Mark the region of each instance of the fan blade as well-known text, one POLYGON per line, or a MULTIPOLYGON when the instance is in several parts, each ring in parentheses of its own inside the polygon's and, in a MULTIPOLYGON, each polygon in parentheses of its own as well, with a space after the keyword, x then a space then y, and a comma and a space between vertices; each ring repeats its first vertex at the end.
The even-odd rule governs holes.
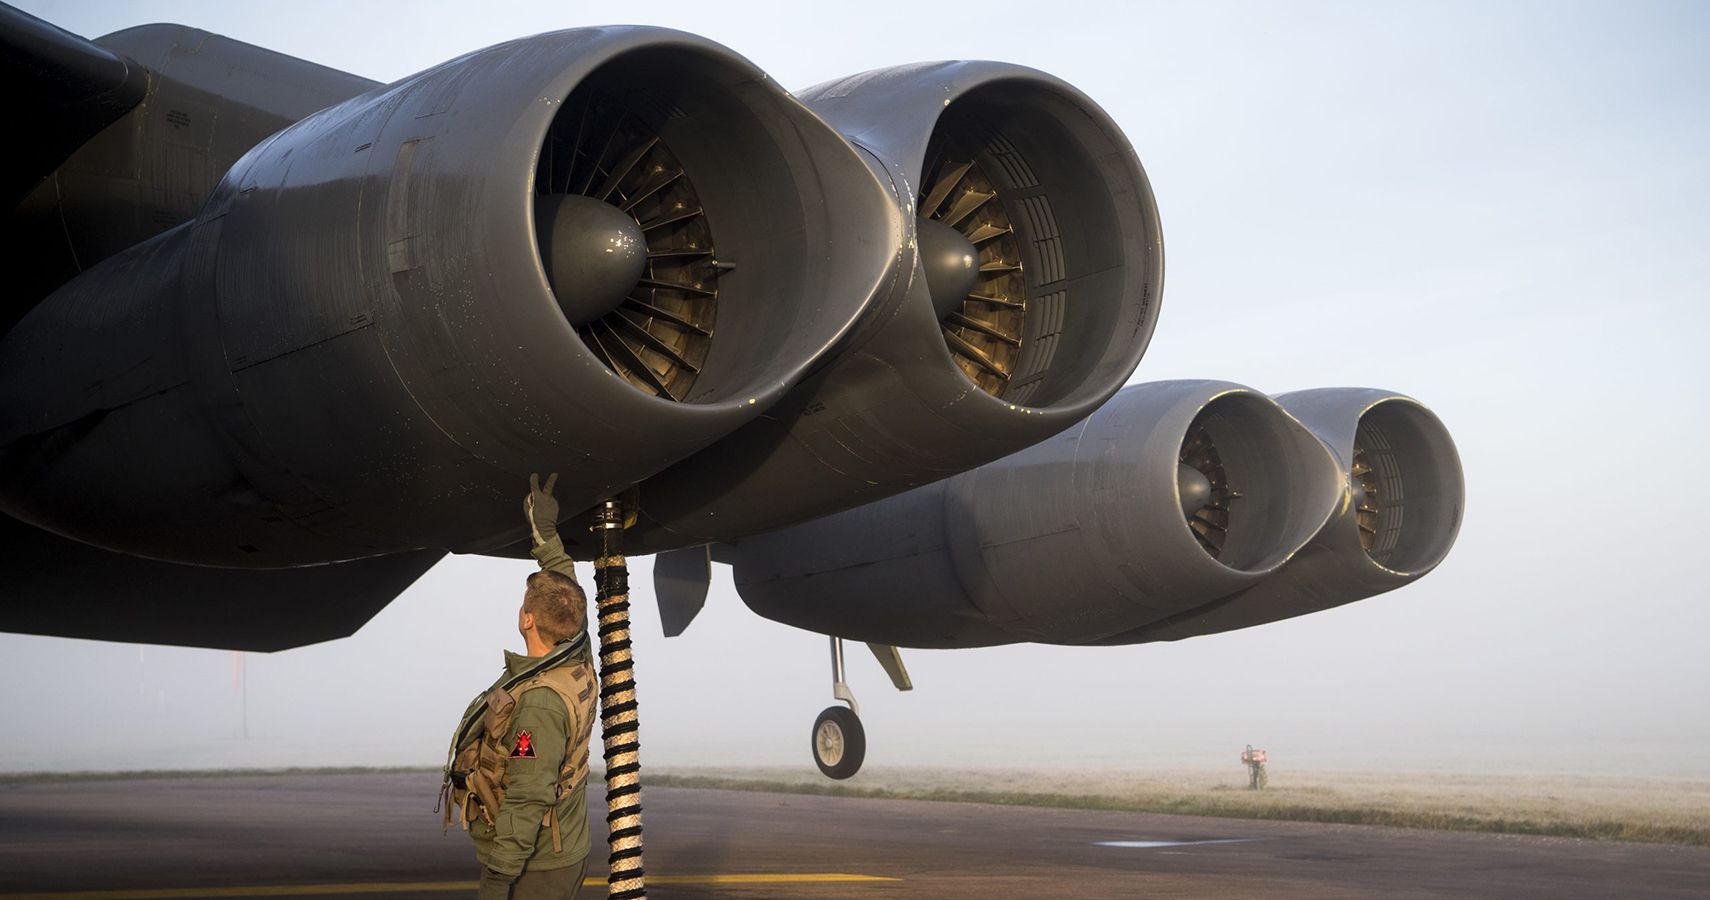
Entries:
POLYGON ((971 161, 954 168, 940 179, 922 200, 920 208, 916 211, 918 215, 931 218, 951 192, 972 166, 971 161))
POLYGON ((619 114, 598 154, 590 157, 592 165, 577 193, 588 195, 593 185, 594 180, 602 170, 601 165, 616 143, 620 135, 621 128, 627 116, 627 110, 619 114))
POLYGON ((623 306, 653 318, 704 337, 709 337, 712 332, 692 321, 666 309, 633 297, 625 298, 623 306))
POLYGON ((975 319, 958 312, 954 312, 947 318, 948 322, 979 332, 1007 344, 1017 347, 1021 346, 1021 339, 1016 336, 1006 333, 990 324, 975 319))
POLYGON ((640 378, 659 395, 674 400, 679 400, 642 359, 637 351, 630 346, 604 318, 595 323, 604 327, 614 340, 605 347, 615 357, 621 357, 620 366, 640 378), (614 346, 617 352, 613 353, 614 346))
POLYGON ((645 155, 659 143, 658 136, 652 136, 625 156, 610 172, 598 191, 593 195, 596 199, 607 200, 622 180, 630 174, 645 155))
POLYGON ((677 349, 650 332, 640 323, 635 322, 625 311, 621 311, 607 318, 621 327, 648 348, 669 358, 677 365, 694 374, 699 374, 699 368, 683 357, 677 349))
POLYGON ((996 192, 970 191, 965 192, 955 200, 950 209, 940 220, 946 224, 955 227, 988 201, 996 196, 996 192))
POLYGON ((670 185, 684 174, 680 169, 654 181, 646 187, 620 205, 620 209, 625 212, 631 212, 637 205, 670 185))
POLYGON ((717 292, 693 286, 650 278, 643 278, 637 283, 643 287, 658 289, 665 289, 678 291, 701 297, 715 297, 717 292))
POLYGON ((1024 303, 994 296, 978 294, 968 294, 967 300, 1013 309, 1020 310, 1026 308, 1024 303))
POLYGON ((703 210, 698 207, 690 209, 685 209, 674 213, 670 213, 641 224, 641 228, 645 232, 696 217, 702 214, 703 210))
POLYGON ((1006 382, 1009 380, 1009 374, 985 353, 946 326, 943 331, 947 340, 956 352, 973 362, 982 369, 1006 382))
POLYGON ((713 251, 709 249, 686 249, 670 249, 654 251, 650 251, 646 254, 649 259, 674 258, 691 258, 702 257, 711 255, 713 251))
POLYGON ((997 237, 1013 233, 1013 228, 1005 226, 1002 227, 987 223, 979 226, 972 232, 966 235, 967 239, 976 246, 997 237))

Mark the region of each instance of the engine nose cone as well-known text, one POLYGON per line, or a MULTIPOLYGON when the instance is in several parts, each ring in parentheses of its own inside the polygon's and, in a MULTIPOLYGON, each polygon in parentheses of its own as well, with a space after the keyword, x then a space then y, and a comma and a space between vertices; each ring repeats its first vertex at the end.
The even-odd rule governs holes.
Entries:
POLYGON ((1184 463, 1178 463, 1178 493, 1184 515, 1191 516, 1208 505, 1211 500, 1212 486, 1207 476, 1195 468, 1184 463))
POLYGON ((614 206, 587 196, 554 194, 538 197, 536 208, 536 230, 542 259, 555 297, 569 322, 576 325, 586 324, 616 309, 644 274, 647 258, 645 236, 636 220, 614 206))
POLYGON ((939 320, 958 310, 973 288, 979 274, 979 256, 973 244, 957 229, 932 219, 922 218, 917 220, 917 237, 920 259, 924 268, 927 286, 939 320))

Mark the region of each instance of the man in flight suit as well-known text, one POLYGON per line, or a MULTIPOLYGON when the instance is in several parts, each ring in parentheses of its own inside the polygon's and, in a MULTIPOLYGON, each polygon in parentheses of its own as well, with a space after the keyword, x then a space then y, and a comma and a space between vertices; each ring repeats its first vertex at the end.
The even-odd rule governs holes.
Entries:
POLYGON ((597 682, 586 641, 571 652, 569 641, 586 634, 588 600, 576 581, 573 564, 557 534, 558 503, 552 498, 555 474, 542 487, 533 475, 525 505, 540 571, 529 576, 517 621, 528 655, 505 652, 505 672, 495 687, 514 679, 556 652, 561 658, 512 689, 516 701, 500 749, 505 752, 503 800, 488 822, 486 815, 476 815, 468 827, 479 860, 484 866, 478 900, 572 899, 583 881, 590 841, 585 802, 589 749, 597 682))

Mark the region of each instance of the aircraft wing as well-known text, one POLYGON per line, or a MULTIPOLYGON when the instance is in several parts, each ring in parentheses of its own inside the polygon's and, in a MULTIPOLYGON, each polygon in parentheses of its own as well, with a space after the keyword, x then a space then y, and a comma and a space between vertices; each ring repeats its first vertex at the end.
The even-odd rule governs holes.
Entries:
POLYGON ((10 6, 0 5, 0 84, 4 84, 10 100, 12 121, 28 138, 12 142, 10 160, 0 175, 0 193, 9 207, 57 168, 70 154, 140 102, 146 90, 146 72, 131 60, 10 6))
POLYGON ((1089 96, 1045 72, 996 62, 933 62, 862 73, 791 93, 731 49, 686 32, 631 26, 573 29, 502 42, 385 85, 180 25, 141 25, 91 42, 0 5, 1 68, 46 123, 23 163, 5 170, 17 194, 0 246, 19 287, 0 300, 0 506, 8 539, 2 629, 215 646, 284 647, 349 633, 446 552, 517 555, 528 539, 517 502, 531 473, 556 472, 569 552, 584 560, 598 552, 584 525, 600 503, 621 495, 631 509, 625 553, 659 553, 667 627, 679 633, 702 606, 712 558, 733 558, 745 599, 765 616, 882 646, 961 646, 1006 642, 1125 643, 1239 628, 1390 588, 1436 565, 1459 524, 1458 464, 1440 424, 1398 394, 1379 397, 1387 413, 1367 417, 1362 393, 1277 401, 1221 381, 1123 388, 1154 335, 1165 270, 1159 214, 1147 176, 1123 132, 1089 96))

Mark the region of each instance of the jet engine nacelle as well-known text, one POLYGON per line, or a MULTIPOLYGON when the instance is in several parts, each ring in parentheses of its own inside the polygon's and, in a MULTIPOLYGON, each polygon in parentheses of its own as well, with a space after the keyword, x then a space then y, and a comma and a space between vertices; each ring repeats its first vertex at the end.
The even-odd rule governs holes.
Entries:
POLYGON ((42 302, 0 342, 0 510, 39 527, 104 548, 176 562, 268 569, 425 547, 486 551, 523 538, 516 496, 530 471, 561 471, 558 492, 568 512, 622 490, 755 418, 844 340, 894 275, 904 224, 887 189, 835 131, 744 59, 705 39, 655 28, 607 28, 556 32, 481 50, 316 113, 265 140, 232 166, 195 220, 104 261, 42 302))
POLYGON ((739 593, 758 614, 798 627, 876 643, 923 647, 961 647, 1020 642, 1087 643, 1125 633, 1260 584, 1320 531, 1347 495, 1341 466, 1308 428, 1263 394, 1225 382, 1181 381, 1137 385, 1124 389, 1083 423, 1028 449, 963 474, 866 506, 721 548, 718 557, 732 562, 739 593))
POLYGON ((799 96, 845 135, 889 185, 907 232, 891 303, 866 320, 849 346, 763 418, 640 486, 641 518, 629 537, 633 552, 650 552, 741 537, 818 517, 926 484, 1025 448, 1082 421, 1117 391, 1135 370, 1156 324, 1163 283, 1163 248, 1157 208, 1140 162, 1122 132, 1090 98, 1044 72, 995 62, 943 62, 869 72, 806 89, 799 96))
POLYGON ((1239 593, 1099 643, 1121 644, 1178 639, 1248 627, 1327 609, 1396 589, 1421 577, 1442 562, 1456 539, 1465 509, 1464 479, 1457 450, 1441 420, 1414 399, 1382 390, 1331 388, 1278 395, 1277 401, 1315 432, 1334 453, 1348 480, 1348 497, 1318 535, 1278 573, 1239 593))

